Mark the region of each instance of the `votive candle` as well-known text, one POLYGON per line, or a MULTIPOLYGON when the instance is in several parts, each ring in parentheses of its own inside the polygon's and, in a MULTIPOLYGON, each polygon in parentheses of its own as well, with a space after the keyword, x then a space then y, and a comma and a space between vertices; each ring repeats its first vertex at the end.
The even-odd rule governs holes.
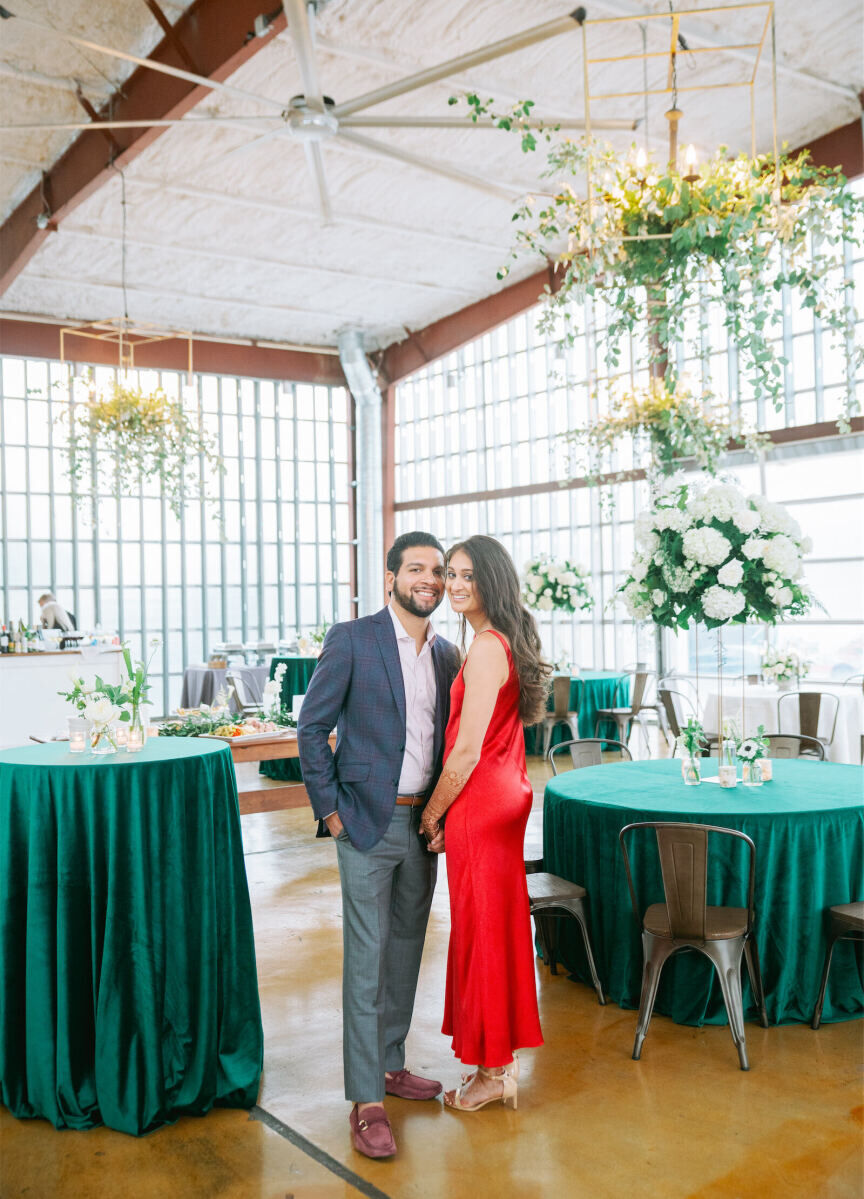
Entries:
POLYGON ((115 732, 115 741, 118 748, 125 747, 127 746, 129 731, 127 727, 124 723, 119 723, 115 732))
POLYGON ((719 765, 718 770, 719 786, 726 788, 731 788, 736 786, 737 782, 737 769, 735 765, 719 765))
POLYGON ((137 752, 143 749, 144 741, 142 730, 139 728, 130 728, 128 735, 127 752, 137 752))
POLYGON ((156 737, 159 735, 159 726, 148 726, 147 731, 147 738, 156 737))
POLYGON ((70 732, 69 745, 69 749, 70 753, 84 753, 86 750, 86 736, 83 730, 74 730, 70 732))
POLYGON ((763 782, 771 781, 773 778, 773 763, 771 758, 762 758, 760 760, 763 782))

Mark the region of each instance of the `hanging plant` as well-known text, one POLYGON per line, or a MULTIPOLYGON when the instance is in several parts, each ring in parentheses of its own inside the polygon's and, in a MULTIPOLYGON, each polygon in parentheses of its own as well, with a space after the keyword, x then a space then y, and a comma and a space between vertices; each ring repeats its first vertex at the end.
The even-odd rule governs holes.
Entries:
POLYGON ((224 473, 225 468, 212 440, 178 400, 170 397, 161 387, 148 392, 117 380, 98 393, 89 379, 78 378, 71 383, 88 387, 89 397, 79 402, 70 396, 70 404, 60 417, 68 426, 68 470, 78 504, 91 502, 100 494, 137 495, 143 481, 154 479, 173 514, 178 517, 186 503, 207 498, 205 480, 214 473, 224 473))
MULTIPOLYGON (((721 306, 728 336, 737 349, 740 369, 755 397, 767 396, 779 411, 783 401, 783 368, 787 363, 773 343, 781 318, 779 297, 787 288, 793 302, 812 310, 847 356, 852 377, 864 361, 864 344, 852 345, 856 320, 852 282, 844 267, 844 246, 864 241, 864 197, 853 194, 840 170, 813 165, 806 150, 792 156, 729 156, 723 146, 697 170, 682 174, 643 155, 623 159, 609 146, 553 140, 554 126, 526 138, 529 109, 523 101, 504 117, 491 113, 491 103, 470 94, 466 99, 472 117, 490 113, 499 127, 520 134, 523 152, 532 152, 543 138, 549 145, 545 177, 557 180, 553 194, 529 199, 513 213, 518 227, 514 257, 526 251, 541 253, 557 270, 556 288, 547 287, 541 328, 552 333, 564 328, 564 340, 573 343, 578 300, 601 294, 611 308, 606 334, 607 367, 617 369, 626 339, 642 336, 654 371, 675 385, 677 345, 685 341, 685 314, 705 286, 721 306), (568 179, 577 178, 580 195, 568 179)), ((849 392, 840 424, 844 431, 861 406, 849 392)))
POLYGON ((527 562, 524 569, 522 594, 525 604, 532 609, 548 612, 558 610, 570 613, 590 610, 594 605, 594 599, 590 591, 590 574, 585 567, 562 560, 558 561, 545 554, 541 554, 527 562))
POLYGON ((681 459, 695 458, 701 469, 713 476, 717 475, 721 456, 726 452, 730 441, 740 441, 750 452, 757 453, 769 443, 769 437, 744 426, 727 403, 707 393, 697 397, 691 394, 680 379, 672 388, 664 380, 652 379, 647 387, 613 395, 606 412, 587 424, 563 435, 570 448, 569 460, 570 474, 583 476, 590 484, 611 484, 635 478, 644 470, 655 489, 662 477, 671 475, 679 468, 681 459), (609 455, 628 436, 633 441, 633 467, 618 471, 609 470, 609 455))

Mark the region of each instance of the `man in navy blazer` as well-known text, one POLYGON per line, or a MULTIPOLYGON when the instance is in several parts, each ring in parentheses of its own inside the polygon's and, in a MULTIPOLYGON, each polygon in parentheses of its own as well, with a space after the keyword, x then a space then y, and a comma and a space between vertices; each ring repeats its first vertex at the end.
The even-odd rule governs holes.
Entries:
POLYGON ((411 1099, 433 1099, 441 1092, 441 1083, 416 1076, 405 1069, 405 1041, 410 1025, 427 921, 436 877, 437 857, 420 833, 420 815, 441 771, 450 687, 460 665, 456 647, 435 634, 428 620, 444 596, 444 553, 431 534, 418 532, 401 535, 387 554, 386 582, 391 603, 376 614, 331 627, 302 705, 298 730, 301 767, 313 811, 336 839, 343 903, 343 1052, 346 1098, 353 1103, 350 1120, 354 1148, 370 1157, 387 1157, 397 1151, 383 1103, 385 1093, 411 1099), (336 726, 337 748, 332 753, 327 740, 336 726))

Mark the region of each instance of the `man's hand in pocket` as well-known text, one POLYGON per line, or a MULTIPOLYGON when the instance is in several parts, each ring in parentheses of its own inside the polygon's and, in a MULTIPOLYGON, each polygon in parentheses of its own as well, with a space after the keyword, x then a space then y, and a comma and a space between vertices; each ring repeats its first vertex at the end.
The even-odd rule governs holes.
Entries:
POLYGON ((331 834, 334 839, 340 834, 344 827, 338 813, 333 813, 324 819, 331 834))

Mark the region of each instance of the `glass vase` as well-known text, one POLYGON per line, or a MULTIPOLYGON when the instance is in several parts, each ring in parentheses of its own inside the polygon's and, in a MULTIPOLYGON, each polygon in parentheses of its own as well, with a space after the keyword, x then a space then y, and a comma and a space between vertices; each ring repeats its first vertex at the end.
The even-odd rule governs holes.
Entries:
POLYGON ((701 765, 700 760, 695 756, 689 755, 682 759, 682 775, 684 783, 689 786, 699 785, 701 782, 701 765))
POLYGON ((763 781, 762 772, 762 762, 758 759, 748 762, 743 762, 742 767, 742 782, 744 786, 756 787, 761 786, 763 781))
POLYGON ((94 725, 91 731, 91 737, 90 748, 93 755, 101 756, 115 754, 117 751, 117 746, 111 734, 110 726, 105 725, 94 725))
POLYGON ((127 751, 131 753, 138 752, 143 749, 146 739, 146 732, 140 707, 137 705, 133 706, 131 719, 128 730, 127 751))

